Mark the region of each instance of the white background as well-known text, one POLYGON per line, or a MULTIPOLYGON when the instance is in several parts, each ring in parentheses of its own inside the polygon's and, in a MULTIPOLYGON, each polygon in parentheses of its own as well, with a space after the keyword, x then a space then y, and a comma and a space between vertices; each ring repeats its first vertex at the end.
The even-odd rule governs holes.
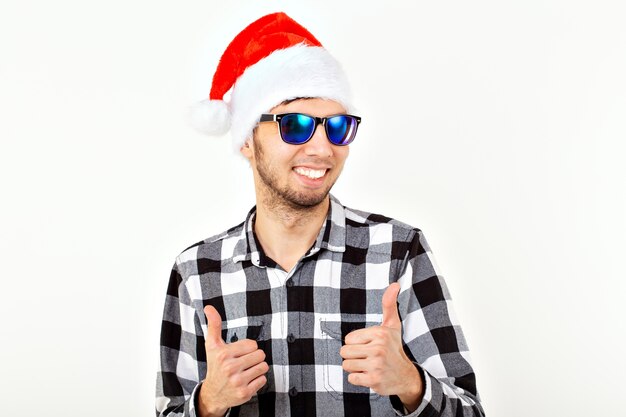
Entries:
POLYGON ((245 163, 231 152, 230 140, 205 138, 187 127, 186 106, 207 96, 218 57, 237 31, 264 13, 283 9, 311 30, 342 63, 352 81, 363 124, 334 194, 346 205, 395 217, 424 230, 450 288, 472 352, 480 392, 488 415, 513 417, 615 415, 623 411, 626 272, 623 253, 626 248, 626 8, 622 1, 575 1, 569 0, 393 2, 320 1, 292 4, 269 1, 4 1, 0 7, 0 177, 1 295, 0 392, 2 416, 152 416, 161 311, 169 273, 176 255, 187 246, 241 222, 254 201, 251 174, 245 163))

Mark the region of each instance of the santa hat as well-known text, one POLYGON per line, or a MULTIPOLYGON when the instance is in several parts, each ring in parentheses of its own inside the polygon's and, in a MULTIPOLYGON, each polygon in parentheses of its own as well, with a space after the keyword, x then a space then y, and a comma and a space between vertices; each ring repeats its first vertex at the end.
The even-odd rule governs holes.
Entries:
POLYGON ((261 115, 286 100, 317 97, 339 102, 349 113, 352 108, 348 81, 340 65, 310 32, 284 13, 280 12, 264 16, 249 25, 233 39, 221 57, 213 78, 209 99, 196 104, 192 109, 191 120, 193 126, 201 132, 211 135, 222 135, 230 129, 236 152, 251 135, 261 115), (230 90, 229 101, 224 98, 230 90))

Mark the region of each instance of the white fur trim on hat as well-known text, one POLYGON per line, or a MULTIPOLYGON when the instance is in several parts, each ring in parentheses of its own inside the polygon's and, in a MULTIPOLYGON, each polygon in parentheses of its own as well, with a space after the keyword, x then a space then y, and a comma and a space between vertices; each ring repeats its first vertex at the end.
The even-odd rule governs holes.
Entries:
POLYGON ((234 148, 237 153, 241 147, 252 134, 261 114, 266 113, 272 108, 286 100, 304 97, 329 99, 340 103, 348 113, 352 111, 350 87, 346 76, 338 61, 324 48, 307 46, 303 43, 295 46, 275 51, 247 69, 238 79, 233 88, 229 105, 232 117, 231 130, 234 148))

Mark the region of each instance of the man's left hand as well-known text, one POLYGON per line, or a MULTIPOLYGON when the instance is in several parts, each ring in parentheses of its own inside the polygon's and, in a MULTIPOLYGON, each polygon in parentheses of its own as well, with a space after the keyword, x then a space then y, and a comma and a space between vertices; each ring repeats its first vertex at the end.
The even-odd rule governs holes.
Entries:
POLYGON ((423 382, 417 369, 404 352, 401 333, 402 327, 396 304, 400 287, 399 283, 392 283, 386 290, 382 299, 383 320, 381 325, 357 330, 348 334, 345 339, 345 345, 340 349, 340 354, 344 360, 342 368, 349 373, 348 381, 353 384, 370 388, 380 395, 397 395, 409 412, 415 411, 423 396, 423 382))

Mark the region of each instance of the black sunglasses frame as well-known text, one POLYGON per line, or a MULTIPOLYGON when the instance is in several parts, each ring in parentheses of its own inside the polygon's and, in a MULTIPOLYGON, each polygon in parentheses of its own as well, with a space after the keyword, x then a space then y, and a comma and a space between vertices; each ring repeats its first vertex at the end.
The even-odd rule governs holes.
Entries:
POLYGON ((326 123, 328 119, 339 116, 347 116, 355 119, 357 124, 356 131, 361 121, 360 117, 348 114, 337 114, 324 117, 319 117, 313 116, 303 113, 285 113, 283 114, 262 114, 260 118, 259 122, 279 122, 279 132, 282 140, 286 143, 293 145, 300 145, 309 141, 313 136, 319 124, 323 125, 326 135, 326 137, 330 143, 336 146, 346 146, 352 143, 353 139, 349 142, 344 144, 338 144, 331 141, 327 129, 326 123), (282 137, 282 129, 280 129, 280 122, 282 118, 289 115, 303 115, 312 118, 315 122, 315 124, 311 134, 307 140, 297 143, 289 142, 282 137))

